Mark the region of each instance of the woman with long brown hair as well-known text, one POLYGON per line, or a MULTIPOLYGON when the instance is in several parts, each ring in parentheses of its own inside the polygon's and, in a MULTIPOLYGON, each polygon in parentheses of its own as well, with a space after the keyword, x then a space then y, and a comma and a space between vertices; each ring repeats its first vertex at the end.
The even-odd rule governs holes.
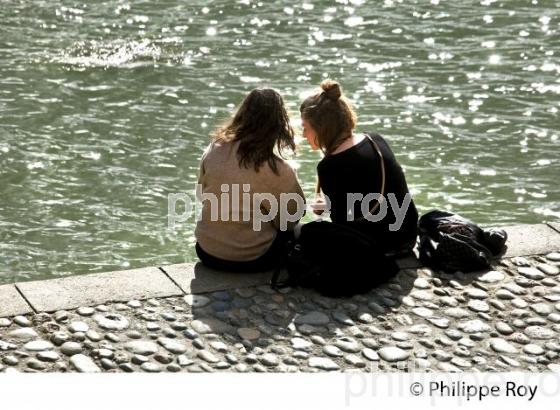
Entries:
POLYGON ((281 95, 273 89, 254 89, 248 94, 232 117, 214 133, 212 142, 203 155, 200 166, 198 193, 203 200, 201 217, 197 223, 195 234, 197 240, 196 251, 203 264, 215 269, 234 272, 252 272, 269 270, 279 264, 286 234, 295 225, 294 221, 287 223, 282 232, 280 213, 285 210, 291 215, 296 213, 298 204, 294 201, 288 202, 286 210, 275 208, 271 203, 281 204, 281 194, 298 195, 303 202, 303 194, 294 171, 283 158, 283 151, 295 149, 294 134, 281 95), (247 198, 255 198, 255 194, 268 194, 268 200, 257 203, 252 200, 248 203, 247 198), (275 217, 261 223, 254 219, 266 213, 277 213, 275 217), (214 202, 209 198, 217 198, 214 202))
POLYGON ((319 186, 330 202, 330 215, 333 222, 348 225, 366 234, 380 249, 389 254, 401 254, 410 251, 416 243, 418 213, 408 189, 404 173, 385 138, 375 132, 366 134, 353 132, 357 122, 357 117, 350 103, 342 94, 342 89, 336 81, 326 80, 321 83, 321 91, 305 99, 300 108, 304 135, 313 149, 321 149, 325 155, 317 167, 319 186), (375 220, 381 205, 386 207, 388 198, 394 207, 394 200, 402 207, 404 216, 400 221, 389 213, 381 220, 375 220), (353 198, 372 198, 372 195, 380 195, 365 207, 362 202, 353 200, 353 198))

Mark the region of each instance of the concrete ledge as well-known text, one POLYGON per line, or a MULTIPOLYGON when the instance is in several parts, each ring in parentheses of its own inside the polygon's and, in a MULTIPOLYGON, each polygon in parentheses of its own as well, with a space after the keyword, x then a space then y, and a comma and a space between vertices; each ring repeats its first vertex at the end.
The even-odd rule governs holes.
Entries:
POLYGON ((13 284, 0 286, 0 317, 12 316, 24 314, 33 312, 33 309, 31 307, 20 294, 16 288, 13 284))
POLYGON ((549 252, 560 250, 560 233, 555 230, 551 227, 545 224, 537 224, 533 225, 521 225, 502 227, 508 233, 507 248, 506 252, 502 257, 508 257, 523 256, 545 254, 549 252))
POLYGON ((52 311, 76 308, 82 306, 89 306, 108 302, 127 301, 133 299, 142 299, 180 295, 183 293, 161 270, 155 267, 69 277, 58 279, 19 283, 15 284, 36 311, 52 311))
POLYGON ((205 293, 220 290, 254 286, 269 284, 272 276, 272 272, 251 273, 232 273, 215 271, 206 267, 200 263, 186 263, 166 266, 160 268, 167 273, 181 288, 186 294, 195 293, 205 293))
MULTIPOLYGON (((206 293, 221 290, 264 285, 269 285, 273 272, 247 273, 232 273, 216 271, 208 268, 200 263, 185 263, 160 267, 164 272, 168 274, 171 279, 179 285, 184 292, 188 294, 195 293, 206 293)), ((411 256, 397 261, 401 269, 422 267, 419 261, 416 257, 411 256)))
MULTIPOLYGON (((122 302, 131 300, 175 296, 194 293, 204 293, 228 289, 265 285, 270 283, 272 272, 265 272, 253 274, 236 274, 211 270, 198 263, 185 263, 158 268, 154 267, 69 277, 58 279, 19 283, 0 286, 0 317, 29 313, 34 309, 39 312, 45 312, 89 306, 111 302, 122 302)), ((537 255, 560 251, 560 222, 546 224, 509 226, 504 228, 508 233, 507 250, 500 258, 537 255)), ((416 255, 397 260, 399 267, 411 269, 422 267, 416 255)))

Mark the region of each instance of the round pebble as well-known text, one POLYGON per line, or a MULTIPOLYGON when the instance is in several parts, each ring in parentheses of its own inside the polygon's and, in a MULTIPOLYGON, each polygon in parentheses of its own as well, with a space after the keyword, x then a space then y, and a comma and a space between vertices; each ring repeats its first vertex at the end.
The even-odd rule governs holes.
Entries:
POLYGON ((358 356, 353 354, 349 354, 344 357, 345 362, 351 366, 358 368, 362 368, 366 366, 366 363, 358 356))
MULTIPOLYGON (((411 326, 407 329, 409 333, 415 334, 418 335, 424 335, 422 336, 428 335, 433 332, 432 331, 432 327, 431 327, 426 324, 419 324, 411 326)), ((365 345, 364 341, 361 342, 365 345)))
POLYGON ((63 323, 67 321, 68 321, 68 312, 64 311, 57 311, 56 313, 55 311, 54 317, 56 321, 56 322, 63 323))
POLYGON ((529 304, 522 299, 516 298, 512 300, 511 303, 514 307, 521 309, 527 308, 529 304))
POLYGON ((465 293, 469 298, 476 299, 485 299, 488 297, 488 293, 481 289, 475 288, 470 288, 472 289, 468 289, 465 293))
POLYGON ((32 328, 28 327, 13 330, 8 333, 8 337, 17 339, 22 340, 29 340, 38 337, 38 335, 36 331, 32 328))
POLYGON ((41 371, 46 369, 46 365, 43 363, 37 360, 33 359, 29 360, 26 363, 29 368, 36 370, 41 371))
POLYGON ((515 299, 515 295, 510 292, 509 290, 505 289, 501 289, 496 292, 496 297, 499 299, 506 300, 510 300, 515 299))
POLYGON ((313 345, 314 344, 304 339, 295 337, 297 338, 292 338, 290 341, 294 350, 302 350, 306 351, 311 349, 313 345))
POLYGON ((296 315, 294 322, 297 324, 304 324, 316 326, 321 325, 327 325, 330 321, 329 317, 325 313, 317 311, 313 311, 303 315, 296 315))
POLYGON ((218 319, 210 317, 207 318, 194 320, 191 322, 191 326, 196 332, 200 334, 217 333, 224 333, 230 331, 230 326, 226 323, 218 319))
POLYGON ((215 350, 219 352, 226 352, 229 350, 227 345, 225 343, 218 341, 212 341, 214 342, 210 342, 210 346, 215 350))
POLYGON ((362 355, 367 359, 371 361, 379 361, 379 355, 373 350, 369 348, 364 348, 362 351, 362 355))
POLYGON ((127 306, 133 308, 139 308, 143 305, 142 304, 140 301, 136 300, 132 300, 128 302, 127 301, 127 306))
POLYGON ((90 341, 95 342, 101 341, 103 337, 96 331, 92 330, 89 330, 86 334, 86 336, 90 341))
POLYGON ((470 316, 470 312, 462 308, 458 307, 453 307, 445 310, 444 313, 447 316, 449 316, 456 319, 466 318, 466 317, 470 316))
POLYGON ((260 362, 264 365, 269 367, 273 367, 278 366, 279 362, 278 357, 275 355, 271 353, 266 353, 268 354, 264 354, 260 359, 260 362))
POLYGON ((146 341, 135 340, 133 341, 127 342, 124 346, 125 349, 130 352, 135 354, 146 355, 152 355, 158 351, 158 347, 155 343, 146 341))
POLYGON ((376 313, 381 314, 385 313, 385 308, 379 305, 378 303, 374 302, 369 302, 368 305, 369 309, 376 313))
POLYGON ((240 296, 244 298, 249 298, 253 297, 256 293, 256 292, 255 288, 249 287, 251 288, 239 288, 235 289, 235 292, 240 296))
POLYGON ((553 312, 553 308, 549 305, 544 303, 538 303, 530 305, 530 308, 537 313, 541 315, 545 315, 545 316, 553 312))
POLYGON ((18 365, 19 361, 19 359, 15 356, 13 355, 3 356, 2 361, 3 363, 10 366, 14 366, 18 365))
POLYGON ((493 270, 488 272, 477 278, 478 282, 489 283, 496 283, 502 281, 505 277, 505 275, 501 272, 493 270))
POLYGON ((477 300, 470 300, 467 305, 469 309, 470 309, 476 312, 486 312, 490 311, 490 307, 489 306, 485 301, 477 300))
POLYGON ((348 353, 355 353, 360 352, 362 348, 361 348, 360 344, 353 339, 348 337, 344 337, 335 341, 335 346, 339 348, 341 350, 348 353))
POLYGON ((140 367, 143 371, 151 373, 154 373, 161 372, 161 366, 155 363, 149 362, 144 362, 140 367))
POLYGON ((445 318, 435 317, 429 317, 431 318, 426 318, 427 321, 431 323, 435 326, 439 328, 444 329, 448 327, 450 322, 449 320, 445 318))
POLYGON ((74 342, 66 342, 60 346, 60 351, 64 354, 68 356, 72 356, 76 354, 78 354, 82 352, 82 346, 80 343, 74 342))
POLYGON ((333 361, 331 359, 319 357, 310 357, 309 360, 308 365, 313 368, 318 368, 318 369, 331 371, 332 370, 338 370, 339 366, 333 361))
POLYGON ((260 334, 259 330, 252 328, 239 328, 237 331, 238 335, 242 338, 246 340, 254 340, 259 338, 260 334))
POLYGON ((558 252, 553 252, 548 254, 544 257, 547 259, 554 262, 560 262, 560 253, 558 252))
POLYGON ((31 341, 26 343, 23 347, 25 350, 32 351, 41 351, 48 350, 54 348, 54 346, 51 342, 43 340, 39 340, 35 341, 31 341))
POLYGON ((198 357, 203 360, 210 363, 216 363, 220 361, 215 355, 210 352, 206 350, 199 350, 197 354, 198 357))
POLYGON ((322 351, 327 355, 333 357, 339 357, 343 356, 344 353, 337 347, 333 345, 327 345, 323 347, 322 351))
POLYGON ((87 323, 78 321, 76 322, 72 322, 68 327, 69 331, 73 333, 81 332, 85 333, 89 330, 89 326, 87 323))
POLYGON ((496 329, 500 334, 507 335, 514 333, 514 331, 507 323, 503 322, 497 322, 496 325, 496 329))
POLYGON ((100 314, 96 314, 93 318, 102 329, 113 331, 120 331, 125 329, 129 327, 129 322, 127 318, 122 315, 118 314, 106 314, 104 315, 100 314))
POLYGON ((188 357, 189 356, 183 355, 179 355, 177 358, 177 364, 178 362, 179 366, 184 367, 191 365, 195 362, 188 357))
POLYGON ((90 316, 94 314, 96 310, 90 307, 81 307, 77 309, 77 313, 82 316, 90 316))
POLYGON ((417 307, 412 309, 412 312, 416 315, 424 318, 429 317, 433 315, 433 311, 427 308, 421 307, 417 307))
POLYGON ((117 367, 116 363, 111 360, 106 358, 102 358, 100 361, 102 368, 106 370, 110 370, 115 368, 117 367))
POLYGON ((155 354, 153 357, 156 362, 166 365, 172 363, 174 359, 174 356, 170 353, 164 352, 166 353, 161 353, 155 354))
POLYGON ((182 354, 186 352, 187 351, 187 347, 183 344, 178 341, 175 340, 170 338, 158 338, 158 343, 171 353, 178 354, 182 354))
POLYGON ((519 267, 518 270, 519 274, 520 274, 525 277, 532 280, 540 280, 544 278, 545 276, 541 271, 535 268, 529 267, 519 267))
POLYGON ((472 365, 469 361, 462 358, 455 357, 451 359, 450 363, 461 368, 470 368, 473 366, 472 365))
POLYGON ((499 353, 511 353, 509 354, 517 353, 517 349, 512 345, 510 343, 503 339, 498 338, 496 339, 492 339, 490 342, 490 347, 495 351, 499 353))
POLYGON ((544 327, 538 326, 528 326, 524 331, 527 336, 532 339, 536 339, 541 340, 550 339, 556 337, 556 333, 552 330, 544 327))
POLYGON ((433 299, 433 293, 429 291, 423 290, 417 290, 410 293, 410 296, 415 299, 423 301, 428 301, 433 299))
POLYGON ((530 265, 529 261, 525 258, 520 256, 517 256, 512 259, 513 264, 517 266, 530 266, 530 265))
POLYGON ((544 354, 545 351, 544 350, 541 346, 534 344, 528 344, 523 347, 523 352, 533 355, 540 355, 544 354))
POLYGON ((393 362, 400 361, 407 359, 410 355, 410 353, 397 347, 382 347, 378 352, 379 356, 384 360, 389 362, 393 362))
POLYGON ((32 325, 31 321, 24 316, 22 316, 20 315, 13 318, 13 322, 19 326, 24 327, 28 327, 32 325))
POLYGON ((102 371, 95 363, 91 358, 82 354, 77 354, 70 357, 70 362, 75 369, 79 372, 88 373, 96 373, 102 371))
POLYGON ((413 285, 415 288, 422 289, 428 289, 430 288, 430 284, 426 279, 422 278, 418 278, 414 281, 413 285))
POLYGON ((560 272, 560 268, 558 267, 543 263, 537 264, 537 268, 543 272, 547 275, 551 276, 555 276, 559 274, 560 272))
POLYGON ((482 332, 489 332, 492 328, 487 324, 477 319, 458 323, 458 327, 459 329, 466 333, 472 334, 482 332))
POLYGON ((41 361, 48 362, 56 362, 60 357, 58 353, 54 351, 42 351, 37 354, 37 358, 41 361))
POLYGON ((135 354, 137 355, 133 355, 131 359, 131 362, 136 365, 140 365, 149 361, 149 358, 146 356, 135 354))

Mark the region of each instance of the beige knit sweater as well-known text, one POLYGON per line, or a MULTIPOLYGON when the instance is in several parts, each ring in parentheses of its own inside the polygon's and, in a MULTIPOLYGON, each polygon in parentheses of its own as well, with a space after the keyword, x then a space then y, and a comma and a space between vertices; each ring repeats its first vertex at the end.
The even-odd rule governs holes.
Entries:
MULTIPOLYGON (((253 202, 254 193, 271 193, 280 205, 280 193, 290 193, 304 196, 294 171, 287 163, 279 158, 277 164, 279 175, 275 174, 267 163, 263 164, 257 173, 253 168, 240 167, 237 156, 238 142, 216 142, 209 145, 202 157, 200 168, 198 193, 203 195, 202 212, 195 230, 196 240, 203 250, 213 256, 230 261, 248 261, 256 259, 266 252, 275 238, 280 224, 279 213, 273 221, 262 223, 260 231, 254 231, 255 216, 259 213, 268 214, 271 205, 266 200, 253 202), (219 205, 212 216, 212 201, 204 198, 205 194, 214 194, 219 205), (260 203, 259 210, 253 208, 260 203)), ((287 211, 291 214, 295 214, 297 207, 296 201, 289 201, 287 211)), ((296 222, 288 223, 288 229, 292 229, 296 222)))

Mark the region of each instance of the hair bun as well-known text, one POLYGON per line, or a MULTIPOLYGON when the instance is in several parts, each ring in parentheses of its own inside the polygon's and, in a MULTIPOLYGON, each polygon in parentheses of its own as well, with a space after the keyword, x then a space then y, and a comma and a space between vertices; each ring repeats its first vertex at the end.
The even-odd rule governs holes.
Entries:
POLYGON ((338 82, 329 79, 325 79, 327 80, 322 81, 320 85, 321 89, 323 89, 324 94, 328 99, 332 101, 336 101, 341 97, 342 93, 341 87, 340 86, 338 82))

